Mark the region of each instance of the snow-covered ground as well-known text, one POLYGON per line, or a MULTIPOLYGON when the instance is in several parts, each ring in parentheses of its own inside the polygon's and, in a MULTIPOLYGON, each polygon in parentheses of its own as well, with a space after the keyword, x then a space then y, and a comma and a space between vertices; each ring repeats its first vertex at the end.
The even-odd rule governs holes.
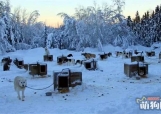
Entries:
MULTIPOLYGON (((10 71, 3 71, 3 67, 0 65, 0 114, 145 114, 153 114, 161 113, 161 110, 140 110, 139 104, 136 103, 136 98, 141 98, 144 96, 161 96, 161 63, 158 63, 159 57, 160 48, 155 50, 156 52, 156 56, 151 58, 145 56, 145 61, 149 63, 149 71, 148 78, 143 78, 139 80, 125 76, 124 71, 124 62, 130 62, 130 59, 123 59, 120 57, 116 58, 115 56, 107 58, 109 59, 102 61, 98 60, 99 68, 104 71, 102 73, 100 70, 94 71, 89 71, 79 65, 71 66, 62 65, 62 66, 57 65, 56 60, 57 56, 66 55, 72 53, 75 59, 82 59, 81 52, 69 51, 68 50, 50 49, 50 54, 52 54, 54 58, 54 62, 46 62, 47 64, 48 75, 45 79, 37 76, 34 78, 26 71, 23 69, 18 69, 12 62, 11 66, 10 71), (83 81, 82 85, 70 88, 70 92, 62 94, 54 91, 53 86, 43 90, 35 90, 26 88, 25 93, 25 101, 18 100, 17 95, 14 89, 13 84, 14 77, 19 76, 24 76, 27 80, 27 85, 33 88, 38 89, 46 87, 53 83, 53 71, 60 71, 64 68, 69 68, 79 70, 82 74, 83 81), (48 92, 53 92, 52 96, 46 96, 45 93, 48 92)), ((8 53, 0 57, 0 61, 3 57, 10 56, 12 59, 17 57, 23 59, 25 63, 31 63, 39 61, 39 62, 43 62, 44 48, 35 48, 37 49, 25 50, 21 50, 14 52, 8 53)), ((111 52, 114 54, 115 51, 119 51, 123 49, 117 47, 109 46, 104 46, 103 50, 106 52, 111 52)), ((133 46, 128 49, 137 49, 141 51, 147 51, 152 49, 140 46, 133 46)), ((96 49, 86 48, 85 51, 94 53, 98 56, 99 53, 96 49)))

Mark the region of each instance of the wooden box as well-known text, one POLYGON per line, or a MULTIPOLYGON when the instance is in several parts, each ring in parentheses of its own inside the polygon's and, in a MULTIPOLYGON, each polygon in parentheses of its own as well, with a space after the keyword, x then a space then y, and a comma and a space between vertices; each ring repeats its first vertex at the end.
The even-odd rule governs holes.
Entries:
POLYGON ((135 74, 136 75, 137 74, 142 77, 146 77, 148 73, 148 64, 140 62, 139 63, 135 62, 133 63, 131 63, 127 64, 129 63, 124 63, 124 74, 127 76, 131 77, 135 74))
POLYGON ((53 61, 53 55, 44 55, 43 57, 44 61, 53 61))
POLYGON ((29 74, 34 75, 32 76, 37 75, 38 75, 42 76, 47 75, 47 64, 45 63, 36 63, 34 64, 29 64, 29 74))
POLYGON ((131 62, 136 62, 134 61, 139 62, 144 62, 144 56, 132 56, 131 58, 131 62))
POLYGON ((97 61, 93 59, 85 61, 84 62, 84 67, 89 70, 96 70, 97 68, 97 61))
POLYGON ((70 69, 67 71, 63 71, 62 69, 62 72, 53 72, 53 78, 54 86, 54 90, 57 89, 58 89, 59 92, 63 93, 65 89, 66 91, 64 92, 68 92, 69 91, 69 87, 74 87, 78 85, 81 85, 82 83, 82 72, 78 72, 72 71, 70 69))
POLYGON ((22 59, 17 58, 12 62, 19 68, 23 68, 24 64, 24 60, 22 59))
POLYGON ((138 63, 134 62, 135 63, 129 63, 131 64, 125 63, 124 64, 124 73, 125 75, 130 77, 134 75, 133 74, 138 72, 138 63))

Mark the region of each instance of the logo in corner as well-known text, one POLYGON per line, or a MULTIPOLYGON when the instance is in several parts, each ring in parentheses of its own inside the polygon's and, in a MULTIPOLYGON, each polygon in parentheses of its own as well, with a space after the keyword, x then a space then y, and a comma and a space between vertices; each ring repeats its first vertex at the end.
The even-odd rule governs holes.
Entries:
POLYGON ((147 97, 143 96, 142 98, 138 98, 136 99, 136 103, 139 104, 140 109, 143 110, 152 110, 156 109, 157 110, 161 109, 161 101, 160 97, 147 97))

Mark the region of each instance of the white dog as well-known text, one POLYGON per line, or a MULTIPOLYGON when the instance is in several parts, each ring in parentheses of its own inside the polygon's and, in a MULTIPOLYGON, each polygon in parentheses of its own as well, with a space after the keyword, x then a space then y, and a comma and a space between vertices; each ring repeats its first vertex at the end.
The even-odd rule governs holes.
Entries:
POLYGON ((20 76, 16 76, 18 77, 15 77, 14 82, 14 88, 18 95, 19 100, 20 100, 24 101, 25 95, 24 97, 24 92, 27 85, 27 82, 25 78, 20 76), (20 91, 22 91, 22 99, 20 96, 20 91))
POLYGON ((45 47, 45 55, 50 55, 50 53, 47 47, 45 47))

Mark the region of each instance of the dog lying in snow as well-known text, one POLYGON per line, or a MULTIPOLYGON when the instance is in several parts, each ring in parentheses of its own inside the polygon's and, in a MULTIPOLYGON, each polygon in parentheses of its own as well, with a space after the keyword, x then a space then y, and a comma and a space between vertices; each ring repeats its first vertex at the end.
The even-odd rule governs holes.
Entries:
POLYGON ((104 53, 105 54, 99 54, 101 60, 107 59, 108 58, 108 54, 104 53))
POLYGON ((81 55, 83 55, 86 59, 95 58, 96 58, 96 55, 91 53, 81 53, 81 55))
POLYGON ((24 101, 25 95, 24 97, 24 92, 27 85, 27 82, 25 78, 21 76, 18 76, 14 78, 14 88, 18 95, 18 99, 24 101), (22 91, 22 98, 20 95, 20 91, 22 91))

